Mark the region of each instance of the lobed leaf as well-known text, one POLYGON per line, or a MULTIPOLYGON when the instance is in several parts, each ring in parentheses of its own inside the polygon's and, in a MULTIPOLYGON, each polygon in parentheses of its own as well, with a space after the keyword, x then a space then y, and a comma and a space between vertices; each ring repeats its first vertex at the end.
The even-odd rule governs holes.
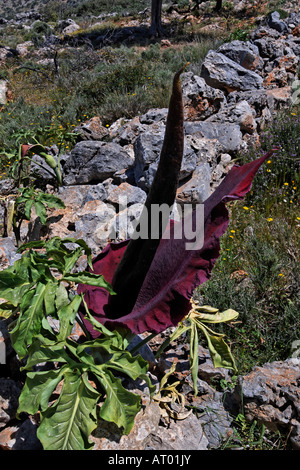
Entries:
POLYGON ((12 268, 8 268, 0 272, 0 297, 6 300, 14 306, 17 306, 21 301, 23 297, 25 292, 31 287, 31 283, 28 278, 22 277, 14 272, 12 268))
POLYGON ((15 328, 11 332, 11 338, 13 346, 18 355, 22 358, 27 354, 27 347, 31 344, 34 337, 36 335, 40 332, 42 319, 44 315, 44 308, 43 308, 46 285, 42 283, 38 283, 35 289, 26 292, 20 305, 20 314, 15 328))
POLYGON ((107 421, 115 423, 119 428, 123 428, 124 434, 128 434, 133 427, 136 414, 141 410, 141 400, 140 396, 130 392, 123 387, 120 379, 115 377, 109 369, 106 369, 102 371, 99 370, 94 372, 99 382, 105 391, 106 395, 106 398, 100 409, 100 414, 101 418, 107 421))
POLYGON ((76 295, 71 302, 61 308, 58 312, 58 318, 60 323, 59 332, 57 337, 58 341, 66 339, 71 333, 74 324, 75 318, 82 300, 80 296, 76 295))
POLYGON ((65 208, 65 205, 63 201, 58 197, 54 195, 41 192, 40 191, 37 195, 36 200, 50 208, 65 208))
POLYGON ((46 208, 43 203, 37 200, 34 200, 34 206, 37 217, 39 217, 42 224, 42 225, 46 225, 47 219, 47 213, 46 208))
POLYGON ((112 295, 114 295, 114 292, 110 284, 105 280, 104 276, 98 274, 94 274, 89 272, 79 272, 81 273, 65 274, 64 273, 63 280, 74 282, 77 283, 87 284, 93 286, 101 287, 105 289, 112 295))
POLYGON ((92 448, 93 444, 89 441, 88 437, 97 426, 96 407, 100 394, 89 384, 86 373, 81 374, 79 370, 71 370, 64 373, 64 383, 59 397, 56 403, 42 412, 42 420, 37 432, 37 435, 43 446, 44 450, 86 450, 92 448))
POLYGON ((47 362, 48 363, 64 363, 69 364, 70 367, 76 367, 76 363, 68 354, 65 347, 65 342, 57 342, 56 338, 53 340, 49 339, 37 334, 32 344, 28 349, 28 357, 26 365, 20 370, 29 370, 35 365, 47 362))
POLYGON ((63 377, 64 369, 36 372, 28 372, 25 383, 19 398, 19 405, 17 415, 18 417, 23 412, 33 415, 41 409, 42 411, 47 409, 49 400, 54 390, 63 377))
POLYGON ((31 216, 31 212, 33 205, 34 201, 32 199, 25 201, 25 205, 24 212, 26 220, 30 220, 31 216))
POLYGON ((87 257, 87 261, 88 265, 91 269, 93 268, 92 261, 92 255, 91 257, 92 252, 91 249, 83 239, 76 239, 71 237, 67 237, 63 239, 62 242, 65 246, 66 243, 75 243, 79 245, 84 251, 87 257))
POLYGON ((56 315, 56 306, 55 302, 57 289, 58 289, 58 283, 56 282, 50 282, 52 281, 48 282, 45 289, 44 298, 44 307, 45 313, 47 316, 51 316, 55 317, 56 315))
POLYGON ((64 254, 62 258, 64 262, 63 271, 62 270, 63 275, 66 273, 70 273, 74 267, 79 258, 81 257, 82 253, 82 249, 83 248, 79 247, 67 254, 64 254))

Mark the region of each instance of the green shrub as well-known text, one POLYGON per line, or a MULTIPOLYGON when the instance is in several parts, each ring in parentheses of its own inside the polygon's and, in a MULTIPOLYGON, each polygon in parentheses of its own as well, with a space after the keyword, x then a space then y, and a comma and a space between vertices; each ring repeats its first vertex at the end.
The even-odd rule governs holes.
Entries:
POLYGON ((278 113, 277 118, 269 125, 261 139, 262 148, 249 151, 243 155, 243 162, 252 160, 276 144, 280 144, 280 149, 262 168, 257 174, 250 192, 246 196, 243 203, 235 202, 230 205, 230 226, 221 240, 221 255, 214 268, 211 280, 203 285, 196 291, 203 303, 217 306, 221 309, 232 308, 239 312, 239 321, 225 332, 230 339, 232 351, 241 370, 247 372, 254 366, 275 360, 283 360, 290 356, 291 343, 300 338, 300 320, 299 315, 300 283, 298 231, 300 226, 299 201, 299 176, 296 171, 299 166, 299 127, 298 110, 278 113))
POLYGON ((279 112, 271 123, 267 127, 260 136, 261 147, 253 149, 247 153, 240 156, 241 162, 246 162, 256 158, 275 146, 279 148, 259 171, 253 184, 253 188, 249 198, 250 204, 258 202, 264 199, 265 206, 269 212, 275 204, 279 203, 287 206, 291 204, 296 205, 299 200, 300 174, 299 175, 300 153, 300 125, 299 110, 291 110, 279 112))
POLYGON ((275 227, 269 227, 270 223, 260 214, 261 220, 260 225, 253 217, 249 221, 252 231, 252 236, 247 235, 247 230, 237 230, 239 217, 243 217, 241 206, 234 215, 235 227, 235 241, 232 247, 231 260, 228 255, 229 235, 223 236, 221 248, 221 256, 214 269, 211 280, 202 286, 197 292, 204 304, 217 305, 221 310, 231 308, 239 312, 238 322, 228 330, 224 331, 229 339, 238 367, 243 371, 248 372, 253 366, 276 360, 282 360, 289 357, 291 345, 294 340, 299 339, 300 331, 300 321, 298 312, 300 307, 299 270, 299 262, 296 261, 299 254, 295 248, 296 239, 293 231, 293 238, 289 233, 291 229, 290 225, 281 218, 275 227))

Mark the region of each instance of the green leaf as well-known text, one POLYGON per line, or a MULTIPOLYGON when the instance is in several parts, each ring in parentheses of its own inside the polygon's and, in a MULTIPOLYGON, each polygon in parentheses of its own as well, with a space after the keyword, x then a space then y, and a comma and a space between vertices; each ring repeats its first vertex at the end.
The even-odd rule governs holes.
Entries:
POLYGON ((10 303, 4 302, 0 304, 0 317, 7 318, 11 317, 10 316, 16 312, 16 307, 15 307, 10 303))
POLYGON ((45 289, 44 302, 45 311, 46 315, 55 317, 56 315, 56 303, 55 305, 56 294, 58 286, 57 282, 48 282, 45 289))
POLYGON ((60 323, 59 333, 57 339, 62 340, 66 339, 71 333, 74 323, 75 318, 82 300, 80 295, 76 295, 71 302, 67 305, 61 308, 58 312, 58 316, 60 323))
POLYGON ((120 339, 115 332, 114 337, 95 339, 97 340, 88 341, 78 346, 77 351, 79 355, 85 349, 89 348, 97 364, 101 364, 107 367, 126 374, 134 380, 147 372, 148 368, 148 363, 139 355, 132 356, 128 350, 121 349, 120 339))
POLYGON ((95 371, 95 372, 100 383, 106 393, 106 398, 100 409, 100 414, 101 418, 107 421, 115 423, 119 428, 123 428, 124 434, 128 434, 133 427, 136 414, 141 410, 141 400, 140 396, 130 392, 123 387, 120 379, 115 377, 108 369, 95 371))
POLYGON ((108 337, 113 337, 115 334, 116 333, 109 330, 103 325, 99 322, 91 315, 85 301, 83 296, 82 298, 83 304, 85 308, 85 315, 93 327, 95 329, 99 331, 108 337))
POLYGON ((47 213, 46 208, 42 203, 38 201, 34 201, 34 206, 36 213, 37 217, 39 217, 42 224, 42 225, 46 225, 47 219, 47 213))
POLYGON ((223 339, 224 335, 218 334, 213 332, 204 325, 199 322, 198 321, 197 326, 202 330, 206 337, 211 357, 215 367, 229 368, 230 369, 236 370, 235 362, 230 349, 223 339))
POLYGON ((0 272, 0 297, 5 299, 13 305, 16 306, 20 303, 23 297, 25 292, 32 286, 28 279, 22 277, 14 273, 12 268, 8 268, 0 272))
POLYGON ((55 305, 57 310, 59 310, 63 307, 67 305, 69 303, 69 299, 68 292, 64 285, 61 283, 59 283, 57 287, 56 292, 55 305))
POLYGON ((30 248, 43 248, 47 242, 43 240, 39 240, 37 241, 32 241, 24 244, 19 247, 17 251, 19 253, 24 251, 30 248))
POLYGON ((65 208, 65 205, 63 201, 58 197, 54 195, 41 192, 39 192, 37 197, 36 200, 50 208, 65 208))
POLYGON ((57 262, 59 262, 63 267, 64 265, 64 258, 66 255, 66 250, 58 248, 50 248, 50 250, 47 246, 47 255, 50 259, 51 258, 57 262))
POLYGON ((42 420, 37 432, 37 435, 43 446, 44 450, 86 450, 92 448, 94 444, 89 441, 88 437, 97 425, 96 412, 96 405, 99 398, 100 394, 94 390, 88 381, 85 372, 83 375, 77 370, 65 372, 63 387, 57 402, 46 410, 42 412, 42 420))
POLYGON ((66 274, 63 276, 63 280, 78 283, 91 285, 105 288, 109 293, 113 295, 115 293, 114 292, 110 284, 106 281, 102 275, 95 274, 85 271, 83 272, 71 274, 66 274))
POLYGON ((27 195, 23 196, 19 196, 15 201, 15 205, 17 206, 23 203, 27 203, 26 202, 31 200, 31 196, 27 195))
POLYGON ((28 220, 30 220, 31 216, 31 212, 34 201, 31 199, 26 201, 24 210, 25 218, 28 220))
POLYGON ((69 273, 72 270, 80 256, 82 255, 82 249, 83 248, 79 247, 78 248, 74 250, 70 253, 65 255, 64 258, 64 263, 63 276, 65 273, 69 273))
POLYGON ((83 248, 84 251, 87 256, 87 259, 88 265, 93 271, 92 258, 92 253, 91 249, 83 239, 76 239, 71 237, 67 237, 62 240, 62 242, 63 244, 68 243, 75 243, 83 248))
POLYGON ((28 359, 26 365, 20 369, 23 370, 30 370, 34 366, 45 362, 60 363, 66 363, 70 365, 70 367, 76 367, 76 362, 70 357, 65 348, 65 342, 57 342, 57 339, 53 340, 48 339, 40 335, 37 335, 31 346, 28 349, 28 359))
POLYGON ((91 350, 91 353, 95 359, 97 364, 103 364, 107 362, 112 356, 114 354, 119 351, 119 349, 121 346, 118 340, 118 336, 113 335, 108 338, 97 338, 90 341, 86 341, 82 344, 79 344, 77 348, 77 352, 80 356, 80 354, 87 349, 91 350))
POLYGON ((32 415, 38 412, 40 408, 42 410, 47 409, 49 400, 51 395, 60 381, 62 380, 62 376, 64 372, 64 368, 59 370, 55 370, 35 372, 28 372, 26 380, 19 399, 19 405, 17 413, 17 417, 20 413, 25 412, 32 415))
POLYGON ((120 350, 122 351, 115 352, 112 356, 107 366, 108 367, 121 372, 125 373, 134 380, 135 380, 143 374, 147 373, 148 367, 148 363, 143 359, 141 355, 132 356, 129 351, 124 351, 120 350))
POLYGON ((43 307, 46 284, 38 283, 35 289, 26 292, 20 305, 20 314, 16 325, 11 334, 11 338, 13 346, 18 355, 22 358, 27 354, 27 346, 31 344, 34 337, 36 335, 40 332, 41 326, 41 321, 44 315, 44 307, 43 307))

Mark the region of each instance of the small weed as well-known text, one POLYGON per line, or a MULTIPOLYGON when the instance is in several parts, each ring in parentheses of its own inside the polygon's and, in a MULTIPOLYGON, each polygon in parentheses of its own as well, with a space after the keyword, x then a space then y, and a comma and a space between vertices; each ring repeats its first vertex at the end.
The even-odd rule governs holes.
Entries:
POLYGON ((287 450, 287 438, 279 431, 271 432, 266 428, 264 424, 259 423, 255 420, 250 424, 242 413, 236 416, 233 422, 233 428, 232 433, 228 439, 224 443, 221 447, 221 450, 227 450, 231 449, 240 450, 287 450))

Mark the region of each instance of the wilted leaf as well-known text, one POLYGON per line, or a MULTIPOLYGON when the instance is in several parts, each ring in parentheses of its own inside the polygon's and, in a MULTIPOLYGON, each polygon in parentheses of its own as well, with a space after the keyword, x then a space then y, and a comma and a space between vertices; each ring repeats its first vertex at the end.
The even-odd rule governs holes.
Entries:
POLYGON ((215 313, 209 314, 211 313, 205 313, 199 312, 198 308, 197 311, 194 311, 190 314, 191 318, 197 319, 202 322, 207 323, 223 323, 232 321, 236 319, 239 315, 239 313, 232 309, 229 309, 221 313, 218 309, 215 313))
POLYGON ((197 394, 197 381, 198 377, 199 361, 199 355, 198 346, 199 348, 198 333, 197 328, 195 323, 192 323, 191 326, 190 352, 190 367, 193 384, 195 393, 196 396, 197 394))
POLYGON ((5 318, 9 318, 14 312, 15 314, 15 308, 11 303, 3 302, 1 303, 0 304, 0 317, 5 318))
POLYGON ((236 370, 235 362, 230 349, 223 339, 224 335, 218 334, 209 329, 205 326, 199 322, 198 327, 202 330, 206 337, 211 357, 215 367, 227 368, 231 369, 236 370))

